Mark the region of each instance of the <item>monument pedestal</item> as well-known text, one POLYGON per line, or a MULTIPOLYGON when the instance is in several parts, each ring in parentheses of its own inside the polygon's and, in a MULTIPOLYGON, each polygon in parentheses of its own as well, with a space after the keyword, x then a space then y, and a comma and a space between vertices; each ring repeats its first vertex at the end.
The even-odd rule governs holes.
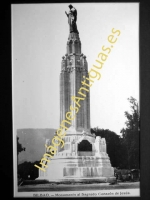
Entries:
POLYGON ((46 172, 39 170, 39 179, 45 179, 51 182, 115 182, 114 171, 113 167, 112 167, 107 153, 106 152, 106 143, 104 138, 96 137, 96 140, 94 135, 90 134, 86 135, 81 133, 81 135, 68 135, 64 137, 65 146, 62 150, 58 149, 58 153, 52 158, 50 160, 47 164, 46 172))

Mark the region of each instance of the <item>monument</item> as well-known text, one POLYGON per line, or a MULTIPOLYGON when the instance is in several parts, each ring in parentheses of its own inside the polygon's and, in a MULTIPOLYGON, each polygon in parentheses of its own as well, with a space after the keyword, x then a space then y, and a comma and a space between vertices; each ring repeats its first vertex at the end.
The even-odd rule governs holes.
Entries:
MULTIPOLYGON (((88 77, 88 66, 87 62, 86 57, 81 51, 81 42, 80 40, 76 22, 77 22, 77 10, 71 5, 69 5, 70 10, 69 13, 65 12, 68 18, 69 28, 70 31, 67 43, 66 55, 62 57, 60 77, 60 122, 65 119, 66 114, 70 109, 70 105, 72 104, 71 97, 74 96, 79 96, 79 91, 86 96, 85 100, 80 103, 80 108, 76 116, 76 118, 71 121, 71 124, 67 131, 65 136, 63 139, 65 144, 63 148, 58 147, 57 152, 51 159, 50 157, 50 162, 44 162, 47 166, 45 171, 39 170, 39 175, 38 179, 45 179, 50 181, 61 182, 74 181, 87 182, 91 181, 106 182, 114 182, 115 180, 113 167, 111 165, 109 157, 106 151, 106 143, 105 139, 90 133, 90 92, 85 92, 86 89, 81 90, 83 78, 88 77)), ((50 145, 51 141, 47 139, 45 144, 50 145)), ((45 149, 45 153, 49 153, 46 148, 45 149)), ((86 83, 88 84, 88 80, 86 83)))

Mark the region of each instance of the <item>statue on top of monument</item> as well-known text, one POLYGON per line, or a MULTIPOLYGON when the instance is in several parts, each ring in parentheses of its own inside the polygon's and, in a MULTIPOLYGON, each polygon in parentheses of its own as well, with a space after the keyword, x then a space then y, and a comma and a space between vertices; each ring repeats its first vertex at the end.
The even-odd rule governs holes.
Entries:
POLYGON ((68 6, 70 9, 70 10, 67 14, 66 10, 65 12, 68 18, 68 22, 70 30, 70 34, 72 32, 80 34, 78 33, 80 32, 78 32, 76 23, 77 19, 77 11, 71 4, 68 6))

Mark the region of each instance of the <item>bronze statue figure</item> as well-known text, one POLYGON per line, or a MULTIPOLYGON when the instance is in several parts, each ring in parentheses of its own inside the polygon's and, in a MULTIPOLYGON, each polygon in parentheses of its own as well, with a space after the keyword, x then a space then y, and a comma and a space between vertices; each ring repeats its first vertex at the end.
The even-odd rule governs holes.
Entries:
POLYGON ((65 12, 68 18, 68 22, 70 30, 70 34, 71 32, 78 33, 79 33, 77 29, 76 20, 77 22, 77 10, 71 5, 67 6, 71 9, 70 10, 68 14, 65 10, 65 12))

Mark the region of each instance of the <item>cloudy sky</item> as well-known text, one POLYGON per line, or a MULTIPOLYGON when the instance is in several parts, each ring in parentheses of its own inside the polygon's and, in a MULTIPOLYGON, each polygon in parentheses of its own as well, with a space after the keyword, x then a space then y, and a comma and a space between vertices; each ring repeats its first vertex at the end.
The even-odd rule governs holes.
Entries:
POLYGON ((45 152, 45 142, 47 138, 51 140, 54 135, 55 130, 53 129, 17 129, 17 135, 19 138, 19 142, 25 150, 25 151, 20 152, 18 156, 18 162, 19 164, 25 161, 29 161, 32 162, 41 160, 42 157, 45 152))
MULTIPOLYGON (((69 33, 69 27, 65 11, 68 11, 68 4, 63 3, 61 4, 15 4, 11 6, 12 14, 12 79, 13 101, 13 114, 14 136, 17 129, 32 128, 52 128, 57 129, 59 126, 59 77, 62 57, 66 52, 66 45, 69 33)), ((119 134, 121 129, 125 126, 124 123, 126 120, 124 113, 126 110, 130 110, 130 106, 127 100, 131 95, 139 101, 139 3, 134 3, 74 3, 73 5, 78 11, 77 25, 82 46, 82 53, 87 56, 88 68, 91 69, 98 55, 102 50, 102 45, 109 46, 107 38, 111 34, 112 28, 120 30, 121 33, 113 47, 101 71, 101 80, 95 81, 91 89, 90 110, 91 108, 91 127, 97 127, 111 130, 119 134)))

